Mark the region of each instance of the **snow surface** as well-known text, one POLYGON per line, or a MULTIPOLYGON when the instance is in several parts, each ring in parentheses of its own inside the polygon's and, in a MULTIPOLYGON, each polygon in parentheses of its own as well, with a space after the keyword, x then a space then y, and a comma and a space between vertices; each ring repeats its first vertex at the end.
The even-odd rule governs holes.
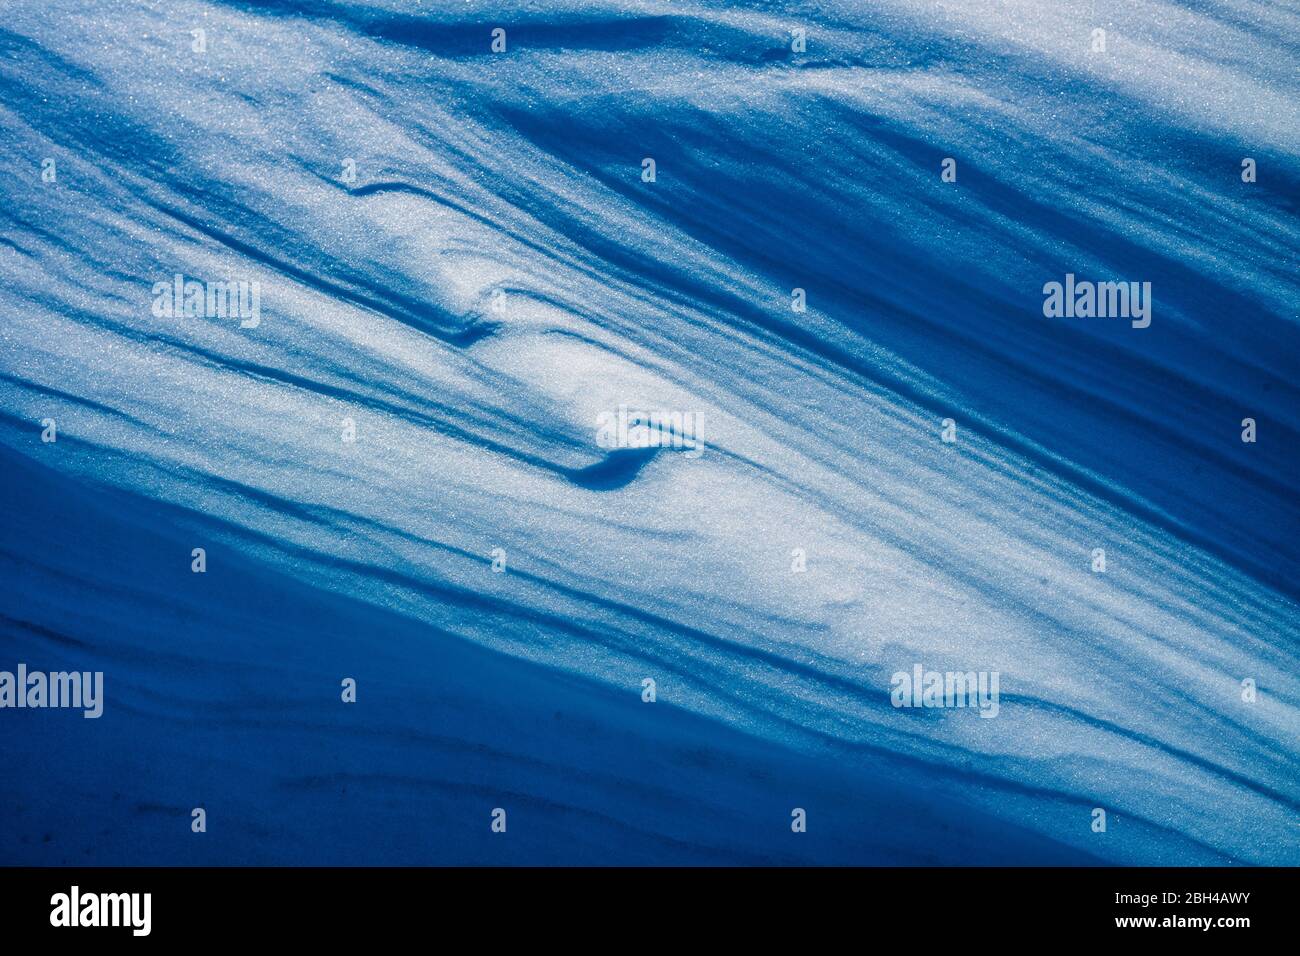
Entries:
POLYGON ((16 0, 0 22, 0 494, 0 666, 105 671, 105 714, 0 710, 0 863, 1300 863, 1300 547, 1297 296, 1300 9, 1252 0, 887 0, 819 3, 16 0), (999 717, 890 706, 890 675, 913 666, 1001 673, 999 717), (1152 282, 1154 322, 1043 318, 1041 286, 1065 276, 1152 282), (595 416, 620 404, 697 412, 705 454, 601 449, 595 416), (260 282, 261 322, 154 316, 152 286, 174 276, 260 282), (489 832, 493 807, 508 809, 507 834, 489 832), (208 573, 190 573, 192 548, 207 548, 208 573), (358 703, 340 702, 341 678, 358 680, 358 703), (196 806, 208 811, 208 834, 189 832, 196 806), (794 807, 808 810, 808 833, 790 832, 794 807), (1089 52, 1096 26, 1107 29, 1108 53, 1089 52), (1244 417, 1258 420, 1258 442, 1240 441, 1244 417), (957 159, 957 183, 940 181, 943 158, 957 159), (1241 181, 1242 157, 1256 159, 1258 182, 1241 181))

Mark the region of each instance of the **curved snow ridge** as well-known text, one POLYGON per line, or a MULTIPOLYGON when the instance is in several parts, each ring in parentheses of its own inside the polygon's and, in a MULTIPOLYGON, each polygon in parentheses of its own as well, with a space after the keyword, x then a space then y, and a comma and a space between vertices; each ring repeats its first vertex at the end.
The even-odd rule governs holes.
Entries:
MULTIPOLYGON (((1296 423, 1297 82, 1288 45, 1297 14, 1265 3, 886 2, 736 8, 720 3, 459 4, 282 2, 152 4, 126 0, 95 11, 19 2, 0 34, 0 138, 31 174, 7 177, 0 215, 0 441, 61 474, 153 504, 171 527, 303 585, 393 611, 432 642, 455 638, 620 696, 655 678, 661 704, 776 746, 928 798, 962 854, 1011 827, 1080 861, 1299 863, 1296 423), (1150 320, 1044 315, 1044 285, 1076 280, 1150 283, 1150 320), (996 717, 945 707, 896 707, 890 693, 915 669, 1000 676, 996 717)), ((668 841, 672 824, 634 802, 589 810, 668 841)), ((70 560, 52 543, 14 538, 5 548, 51 570, 70 560)), ((520 764, 516 789, 559 802, 550 777, 520 764)), ((86 623, 49 606, 42 627, 71 634, 86 623)), ((5 617, 31 621, 17 588, 3 591, 5 617)), ((195 593, 191 637, 203 641, 204 597, 195 593)), ((310 643, 313 622, 286 618, 280 626, 310 643)), ((112 634, 82 635, 112 659, 112 634)))

